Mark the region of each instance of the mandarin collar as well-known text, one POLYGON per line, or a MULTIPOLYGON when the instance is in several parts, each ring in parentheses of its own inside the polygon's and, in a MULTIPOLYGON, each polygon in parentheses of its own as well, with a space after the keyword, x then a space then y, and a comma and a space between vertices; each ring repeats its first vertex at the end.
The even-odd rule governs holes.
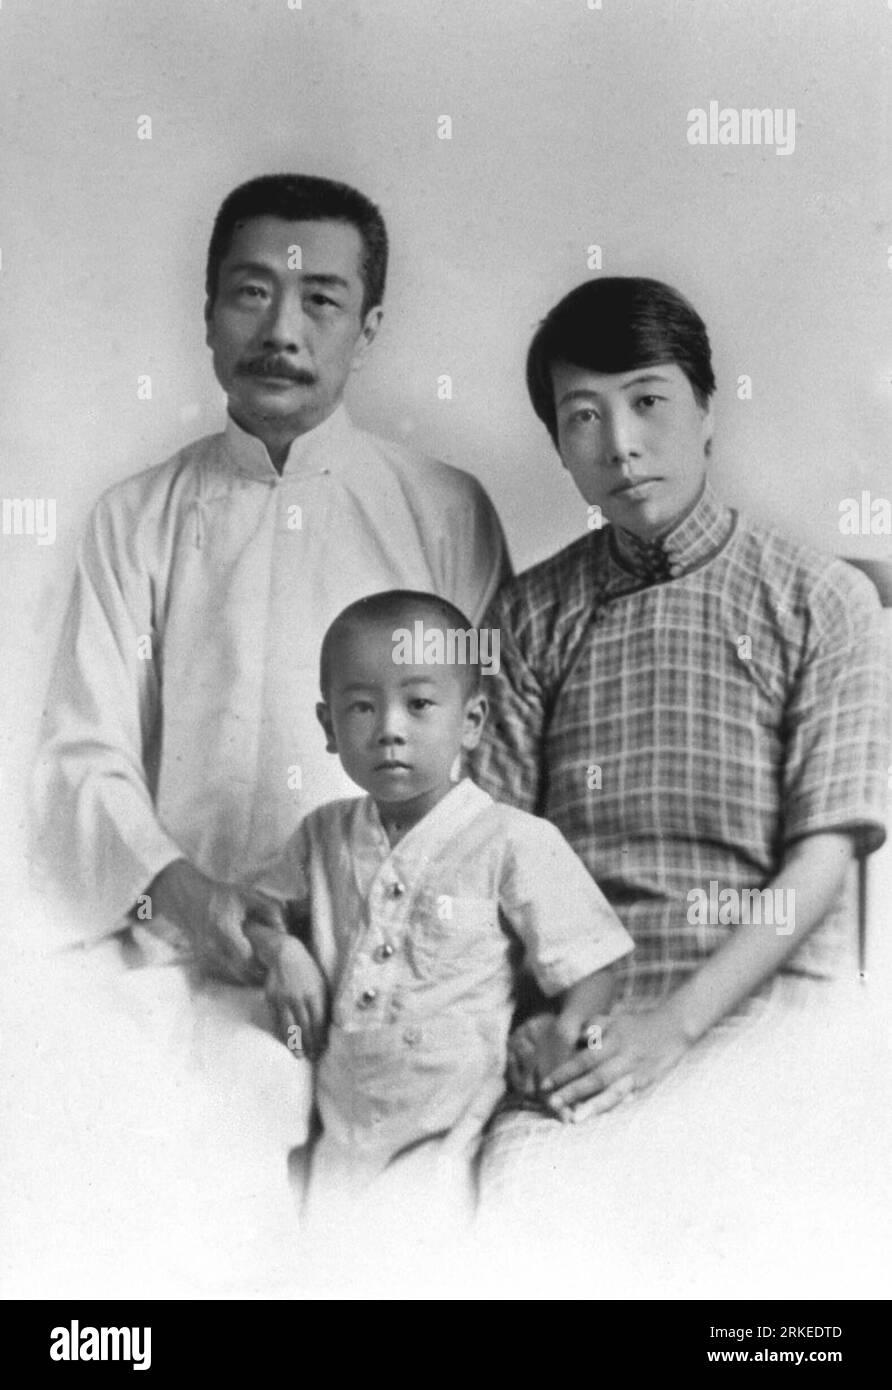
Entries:
POLYGON ((728 538, 734 525, 735 513, 721 501, 706 478, 698 497, 688 512, 663 536, 648 542, 619 526, 611 528, 611 543, 614 556, 624 568, 637 576, 651 580, 670 579, 689 572, 713 556, 728 538))
POLYGON ((228 414, 224 434, 225 448, 234 467, 240 472, 255 480, 272 484, 297 473, 315 472, 324 473, 332 472, 346 457, 346 445, 354 429, 344 405, 340 404, 334 411, 314 428, 296 437, 292 442, 280 477, 262 440, 247 431, 228 414))

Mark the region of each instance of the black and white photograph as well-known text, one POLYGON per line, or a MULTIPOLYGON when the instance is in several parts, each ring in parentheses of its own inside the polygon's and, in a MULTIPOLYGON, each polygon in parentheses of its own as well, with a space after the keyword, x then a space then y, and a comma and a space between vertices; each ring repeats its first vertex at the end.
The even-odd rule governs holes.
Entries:
POLYGON ((152 1366, 151 1306, 177 1302, 586 1300, 615 1306, 708 1307, 688 1362, 845 1362, 856 1338, 840 1313, 892 1297, 892 337, 891 0, 0 0, 0 461, 3 725, 0 974, 0 1299, 62 1309, 28 1359, 152 1366), (103 1324, 97 1300, 133 1308, 133 1328, 103 1324))

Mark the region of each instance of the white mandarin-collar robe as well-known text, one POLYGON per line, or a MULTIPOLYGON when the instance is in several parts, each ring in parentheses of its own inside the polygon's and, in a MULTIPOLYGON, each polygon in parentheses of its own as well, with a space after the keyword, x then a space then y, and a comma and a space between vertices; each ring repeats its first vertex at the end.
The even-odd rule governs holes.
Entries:
POLYGON ((115 485, 99 500, 83 541, 48 700, 38 770, 38 848, 98 936, 114 931, 157 873, 181 855, 215 878, 232 881, 248 878, 286 840, 306 811, 334 797, 356 793, 335 756, 327 754, 316 718, 319 649, 325 628, 345 605, 369 593, 399 587, 438 592, 477 622, 508 567, 503 535, 492 505, 480 485, 460 470, 416 455, 355 428, 341 406, 320 426, 294 441, 280 477, 261 442, 228 418, 225 432, 196 441, 161 465, 115 485))

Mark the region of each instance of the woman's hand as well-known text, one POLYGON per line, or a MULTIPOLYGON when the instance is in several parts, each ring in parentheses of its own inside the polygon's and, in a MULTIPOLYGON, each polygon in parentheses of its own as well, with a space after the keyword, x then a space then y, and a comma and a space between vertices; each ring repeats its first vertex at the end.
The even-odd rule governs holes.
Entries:
POLYGON ((572 1109, 572 1120, 578 1120, 610 1109, 634 1093, 649 1088, 675 1066, 691 1045, 684 1031, 680 1017, 671 1000, 646 1013, 595 1017, 590 1020, 591 1043, 542 1077, 541 1092, 548 1106, 561 1116, 572 1109))

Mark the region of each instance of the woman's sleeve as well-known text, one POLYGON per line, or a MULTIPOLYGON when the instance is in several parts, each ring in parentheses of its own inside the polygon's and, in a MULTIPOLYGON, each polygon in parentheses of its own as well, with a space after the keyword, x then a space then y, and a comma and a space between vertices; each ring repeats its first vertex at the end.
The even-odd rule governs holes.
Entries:
POLYGON ((812 602, 809 638, 786 712, 786 741, 783 774, 783 839, 785 846, 813 832, 851 832, 859 854, 879 849, 886 835, 884 820, 890 752, 889 741, 890 702, 888 641, 877 595, 866 578, 841 563, 831 566, 812 602))
POLYGON ((491 651, 498 645, 498 670, 482 676, 481 688, 489 703, 489 712, 480 743, 467 759, 467 770, 474 781, 496 799, 533 813, 539 809, 544 785, 542 766, 545 723, 545 695, 539 679, 523 648, 523 641, 517 630, 520 604, 515 597, 516 583, 509 583, 499 594, 485 616, 481 626, 490 630, 491 651))

